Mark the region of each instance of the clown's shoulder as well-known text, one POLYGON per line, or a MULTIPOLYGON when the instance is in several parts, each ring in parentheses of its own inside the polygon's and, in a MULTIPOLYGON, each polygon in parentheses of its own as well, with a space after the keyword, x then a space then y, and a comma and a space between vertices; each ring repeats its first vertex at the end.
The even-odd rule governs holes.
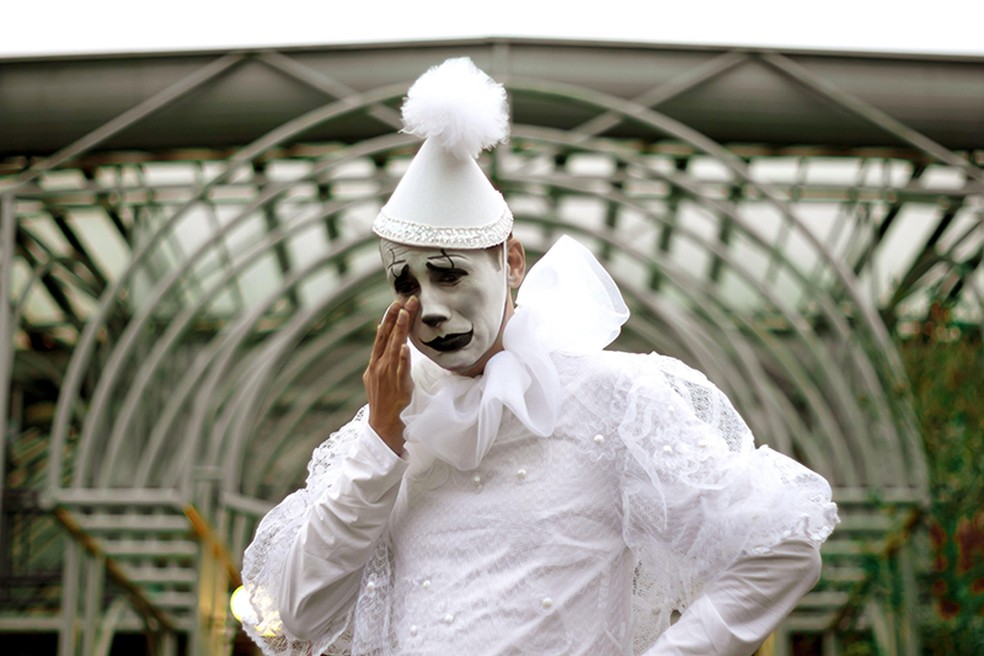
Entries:
POLYGON ((615 436, 630 432, 638 437, 648 433, 649 448, 664 448, 690 436, 696 439, 716 437, 723 432, 728 435, 729 450, 744 451, 754 446, 754 439, 748 426, 724 393, 700 371, 675 358, 657 353, 634 353, 611 350, 604 350, 586 354, 553 354, 564 392, 562 421, 577 432, 615 436))
POLYGON ((670 393, 683 397, 688 386, 708 389, 722 394, 705 374, 676 358, 655 352, 639 353, 610 350, 603 350, 585 354, 556 353, 553 357, 564 387, 569 390, 590 386, 598 400, 608 403, 610 408, 620 407, 619 400, 631 391, 642 391, 651 395, 670 393))

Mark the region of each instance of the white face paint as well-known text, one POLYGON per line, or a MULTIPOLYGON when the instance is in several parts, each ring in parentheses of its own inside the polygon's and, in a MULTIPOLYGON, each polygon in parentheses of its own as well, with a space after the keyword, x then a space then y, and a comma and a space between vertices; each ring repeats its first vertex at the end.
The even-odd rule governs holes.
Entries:
POLYGON ((415 347, 440 366, 451 371, 464 371, 479 361, 493 345, 498 335, 505 309, 506 287, 502 249, 485 250, 453 249, 408 246, 380 240, 380 252, 389 280, 400 300, 417 295, 421 305, 411 329, 411 341, 415 347))

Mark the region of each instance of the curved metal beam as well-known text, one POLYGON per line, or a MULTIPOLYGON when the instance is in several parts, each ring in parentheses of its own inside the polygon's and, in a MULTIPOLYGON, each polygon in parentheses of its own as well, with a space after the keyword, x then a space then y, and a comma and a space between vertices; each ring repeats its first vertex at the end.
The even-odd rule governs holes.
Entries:
MULTIPOLYGON (((696 147, 710 153, 727 166, 740 178, 759 189, 760 193, 777 206, 787 223, 800 229, 803 237, 815 247, 822 259, 826 251, 812 234, 801 226, 788 206, 771 192, 753 181, 741 163, 715 143, 708 141, 701 135, 650 110, 608 98, 601 98, 582 89, 575 89, 569 86, 548 85, 550 95, 567 97, 580 95, 585 103, 621 115, 628 116, 689 142, 696 147)), ((389 96, 397 88, 402 92, 403 84, 398 87, 388 88, 356 99, 348 99, 348 103, 335 103, 319 108, 281 126, 240 151, 223 171, 200 188, 198 193, 172 216, 158 234, 164 233, 200 199, 209 188, 226 180, 239 165, 252 159, 275 145, 320 123, 353 110, 353 101, 358 109, 362 109, 389 96)), ((270 203, 293 182, 272 186, 272 192, 264 190, 258 199, 248 205, 239 217, 247 216, 252 210, 270 203)), ((741 225, 740 218, 727 206, 705 197, 699 189, 689 189, 694 197, 713 206, 727 216, 735 225, 741 225)), ((837 268, 837 262, 827 254, 828 262, 848 290, 853 292, 855 302, 863 312, 868 309, 859 296, 851 287, 851 279, 844 271, 837 268)), ((842 340, 850 332, 842 318, 827 303, 821 295, 819 302, 831 320, 831 325, 839 328, 842 340)), ((723 262, 731 256, 711 242, 703 242, 698 238, 694 239, 723 262)), ((871 372, 866 375, 862 360, 861 374, 869 389, 874 385, 876 395, 881 386, 874 384, 878 377, 871 372)), ((102 395, 97 392, 97 408, 105 405, 111 380, 101 387, 102 395)), ((875 341, 884 343, 885 335, 877 330, 878 322, 872 322, 868 316, 868 328, 873 330, 875 341)), ((675 187, 686 189, 689 183, 684 179, 665 176, 675 187)), ((631 206, 624 198, 617 198, 617 195, 602 195, 609 202, 615 202, 622 205, 631 206)), ((786 312, 794 331, 801 331, 794 313, 786 312)), ((512 90, 528 88, 512 79, 508 82, 512 90)), ((135 271, 139 265, 139 257, 135 256, 129 271, 135 271)), ((745 225, 745 234, 755 240, 758 236, 745 225)), ((544 93, 543 85, 538 83, 532 87, 538 93, 544 93)), ((789 263, 786 267, 795 277, 799 271, 789 263)), ((808 345, 811 340, 802 332, 799 337, 808 345)), ((200 420, 204 418, 202 405, 195 417, 200 420)), ((842 401, 840 405, 850 412, 853 406, 842 401)), ((114 350, 113 356, 122 358, 123 350, 114 350)), ((730 270, 738 272, 743 271, 732 262, 730 270)), ((158 287, 159 294, 166 292, 168 285, 158 287)), ((562 186, 557 180, 549 180, 553 187, 562 186)), ((96 412, 91 415, 93 422, 102 413, 96 412)), ((94 423, 86 423, 90 428, 86 433, 91 434, 94 423)), ((218 385, 219 377, 212 377, 213 385, 218 385)), ((83 440, 83 445, 90 444, 91 440, 83 440)), ((823 363, 823 357, 817 357, 816 361, 823 363)), ((84 466, 77 469, 77 473, 85 470, 84 466)), ((783 308, 782 303, 775 303, 776 307, 783 308)), ((804 280, 805 289, 810 289, 809 285, 804 280)), ((755 279, 745 274, 750 282, 755 279)), ((645 208, 637 208, 647 214, 645 208)), ((108 291, 104 298, 111 297, 108 291)), ((83 456, 82 464, 87 461, 83 456)))
MULTIPOLYGON (((797 85, 783 84, 789 77, 775 71, 764 58, 776 53, 808 70, 821 72, 824 80, 850 92, 864 102, 897 109, 897 118, 948 149, 980 149, 984 125, 984 91, 979 84, 984 66, 983 57, 807 51, 497 38, 375 45, 242 50, 238 52, 258 65, 238 68, 226 95, 195 98, 194 113, 161 117, 160 124, 130 132, 132 139, 119 142, 122 149, 165 143, 180 147, 222 147, 251 140, 272 110, 276 121, 305 112, 313 98, 299 90, 346 96, 395 80, 408 81, 443 57, 469 55, 499 76, 522 70, 594 87, 612 95, 637 98, 643 90, 673 82, 681 70, 698 71, 719 57, 739 56, 762 65, 743 66, 730 75, 711 76, 691 93, 673 98, 672 114, 679 118, 690 116, 718 141, 760 143, 883 144, 885 132, 849 122, 850 131, 840 130, 844 117, 819 111, 797 85), (242 117, 233 125, 220 125, 235 101, 242 117), (270 80, 271 60, 277 60, 282 78, 270 80), (283 98, 271 108, 271 83, 283 98), (253 107, 263 107, 267 114, 248 111, 253 107), (768 94, 767 107, 763 103, 763 88, 768 94)), ((105 122, 144 95, 147 87, 163 87, 179 76, 195 75, 227 52, 211 52, 0 59, 0 103, 10 128, 0 136, 0 153, 40 155, 77 138, 79 112, 105 122), (71 104, 50 92, 50 79, 59 79, 73 96, 71 104)), ((348 125, 319 133, 319 141, 353 142, 367 137, 366 126, 348 125)), ((555 108, 523 107, 533 121, 540 121, 555 108)), ((619 134, 629 139, 639 136, 622 125, 619 134)))

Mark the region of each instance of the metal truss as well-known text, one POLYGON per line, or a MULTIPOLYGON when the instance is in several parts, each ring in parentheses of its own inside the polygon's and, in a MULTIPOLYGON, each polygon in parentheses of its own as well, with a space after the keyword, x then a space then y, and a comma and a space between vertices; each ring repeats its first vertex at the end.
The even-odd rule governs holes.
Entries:
MULTIPOLYGON (((762 442, 792 455, 831 479, 845 522, 825 548, 826 577, 786 624, 775 651, 788 654, 790 632, 823 633, 834 654, 836 624, 865 574, 857 562, 866 545, 885 542, 909 525, 927 500, 927 471, 895 339, 922 326, 941 303, 971 333, 982 329, 984 209, 980 116, 914 128, 855 79, 873 70, 906 71, 906 66, 980 76, 984 61, 721 50, 495 41, 317 50, 159 56, 161 88, 46 152, 11 143, 0 179, 0 431, 6 468, 2 544, 24 568, 61 572, 61 583, 5 599, 0 630, 59 631, 61 654, 105 654, 118 631, 145 631, 156 653, 176 653, 178 636, 188 636, 190 652, 216 654, 231 650, 225 596, 237 579, 239 557, 263 511, 302 481, 310 451, 362 403, 361 376, 374 327, 388 299, 369 226, 414 152, 415 140, 399 133, 398 103, 417 73, 448 55, 468 54, 507 86, 516 112, 512 141, 482 163, 515 210, 517 232, 534 260, 563 232, 589 245, 616 278, 633 312, 617 347, 666 352, 697 366, 729 393, 762 442), (16 525, 15 491, 48 523, 16 525), (283 103, 258 106, 260 83, 293 91, 283 103), (222 116, 224 96, 250 100, 222 116), (224 137, 209 136, 197 109, 224 137), (756 84, 783 95, 757 97, 756 84), (256 129, 244 137, 238 120, 256 129)), ((32 81, 27 62, 0 62, 0 79, 32 81)), ((38 76, 48 69, 88 64, 74 60, 36 61, 38 76)), ((885 622, 885 610, 871 605, 866 622, 885 622)), ((96 83, 102 61, 82 70, 96 83)), ((124 73, 137 58, 115 61, 124 73)))

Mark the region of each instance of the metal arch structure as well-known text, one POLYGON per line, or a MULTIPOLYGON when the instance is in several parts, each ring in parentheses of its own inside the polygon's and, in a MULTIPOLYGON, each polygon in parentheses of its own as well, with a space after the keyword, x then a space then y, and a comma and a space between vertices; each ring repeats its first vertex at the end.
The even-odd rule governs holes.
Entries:
POLYGON ((825 579, 786 623, 774 646, 786 654, 794 632, 819 633, 828 653, 837 653, 837 629, 848 620, 869 629, 885 648, 915 654, 916 638, 893 623, 891 606, 865 597, 860 555, 874 546, 898 542, 927 500, 927 470, 895 339, 922 324, 933 300, 942 300, 969 332, 983 329, 984 59, 498 40, 300 49, 0 61, 0 241, 0 433, 4 438, 3 543, 9 592, 0 605, 0 631, 57 631, 60 654, 107 654, 115 634, 146 633, 151 653, 227 654, 231 648, 226 594, 236 581, 239 557, 264 509, 302 483, 310 451, 362 404, 361 375, 374 326, 388 299, 369 226, 416 146, 398 131, 399 100, 418 73, 449 56, 467 55, 507 86, 514 110, 513 140, 483 162, 518 217, 516 231, 534 260, 563 232, 590 246, 616 278, 633 312, 617 348, 668 353, 695 365, 727 391, 762 441, 803 461, 832 480, 845 522, 827 545, 825 579))

